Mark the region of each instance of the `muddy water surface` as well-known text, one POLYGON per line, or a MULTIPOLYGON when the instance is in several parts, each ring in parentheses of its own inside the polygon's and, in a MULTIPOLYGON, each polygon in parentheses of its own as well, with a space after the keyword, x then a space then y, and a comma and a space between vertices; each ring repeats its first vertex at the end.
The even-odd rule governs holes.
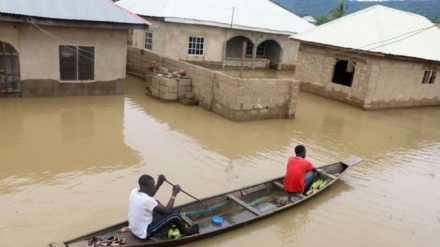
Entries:
MULTIPOLYGON (((325 246, 329 247, 352 246, 414 246, 435 247, 440 241, 440 107, 433 107, 366 112, 353 107, 301 92, 295 120, 270 120, 236 123, 200 108, 159 102, 144 95, 144 83, 128 76, 127 93, 122 96, 4 99, 0 99, 0 154, 1 159, 0 180, 0 246, 44 246, 51 242, 66 240, 126 219, 128 192, 135 187, 139 174, 146 173, 156 176, 162 173, 173 183, 179 183, 184 190, 199 197, 209 196, 282 175, 287 157, 293 153, 296 144, 305 144, 308 149, 308 158, 317 166, 336 161, 352 154, 362 157, 364 161, 352 169, 332 188, 320 196, 293 209, 233 232, 195 243, 189 246, 325 246)), ((157 195, 160 200, 168 200, 172 188, 165 183, 157 195)), ((181 193, 177 198, 177 204, 191 201, 189 197, 181 193)))

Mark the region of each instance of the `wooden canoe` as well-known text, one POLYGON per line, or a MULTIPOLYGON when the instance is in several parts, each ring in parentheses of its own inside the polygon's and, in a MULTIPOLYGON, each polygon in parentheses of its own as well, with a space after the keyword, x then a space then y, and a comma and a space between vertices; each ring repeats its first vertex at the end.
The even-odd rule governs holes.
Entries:
POLYGON ((131 247, 154 246, 175 246, 195 241, 226 232, 262 219, 272 215, 291 208, 312 198, 316 197, 331 186, 353 166, 361 161, 361 157, 351 156, 339 162, 323 166, 318 168, 318 178, 327 181, 326 185, 315 193, 310 195, 296 194, 293 198, 293 202, 286 204, 287 195, 283 188, 282 182, 284 177, 275 178, 267 181, 246 187, 188 203, 178 206, 190 221, 196 222, 199 226, 200 230, 199 234, 190 236, 186 236, 176 239, 168 239, 166 231, 153 237, 148 240, 141 240, 137 238, 129 231, 122 233, 118 230, 128 225, 127 221, 116 224, 108 227, 65 242, 48 244, 48 247, 84 247, 89 239, 96 236, 101 236, 105 238, 113 236, 125 238, 126 242, 124 246, 131 247), (221 225, 213 223, 213 216, 220 216, 223 220, 221 225))

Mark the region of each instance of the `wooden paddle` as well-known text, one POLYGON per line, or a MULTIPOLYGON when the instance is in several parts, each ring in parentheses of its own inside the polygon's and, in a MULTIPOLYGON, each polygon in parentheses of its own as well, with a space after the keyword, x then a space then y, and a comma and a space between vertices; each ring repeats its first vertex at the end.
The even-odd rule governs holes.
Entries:
MULTIPOLYGON (((191 197, 194 199, 195 199, 200 202, 204 203, 204 202, 192 195, 181 189, 181 193, 182 192, 191 197)), ((168 183, 170 185, 174 187, 175 185, 167 180, 165 179, 164 181, 168 183)))

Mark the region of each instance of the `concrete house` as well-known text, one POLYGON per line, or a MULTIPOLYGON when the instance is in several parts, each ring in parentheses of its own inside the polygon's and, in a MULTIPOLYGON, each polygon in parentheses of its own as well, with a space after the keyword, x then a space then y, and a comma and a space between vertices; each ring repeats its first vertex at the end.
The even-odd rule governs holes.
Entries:
POLYGON ((435 105, 440 105, 440 70, 440 29, 423 16, 377 5, 330 22, 313 29, 291 37, 292 39, 301 42, 299 52, 295 76, 301 83, 301 90, 345 102, 366 109, 372 109, 435 105))
POLYGON ((303 19, 316 26, 317 24, 317 20, 312 16, 308 15, 301 18, 303 18, 303 19))
POLYGON ((244 66, 254 68, 272 68, 280 70, 293 70, 295 65, 299 43, 288 38, 292 35, 315 27, 303 19, 273 3, 268 0, 205 0, 201 1, 185 0, 120 0, 117 4, 143 17, 153 25, 145 32, 134 30, 130 45, 136 48, 148 50, 163 57, 186 61, 205 66, 209 65, 220 68, 241 66, 243 53, 245 55, 244 66))
POLYGON ((1 0, 0 5, 0 96, 55 96, 101 94, 124 94, 124 88, 127 47, 127 30, 136 28, 143 29, 148 29, 148 22, 107 0, 48 0, 40 1, 18 0, 1 0))

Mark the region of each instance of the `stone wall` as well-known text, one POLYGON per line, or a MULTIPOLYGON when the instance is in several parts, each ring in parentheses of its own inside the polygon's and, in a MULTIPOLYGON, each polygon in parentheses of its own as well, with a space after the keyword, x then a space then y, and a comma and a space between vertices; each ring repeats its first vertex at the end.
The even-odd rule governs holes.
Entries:
POLYGON ((161 100, 168 101, 181 101, 185 99, 189 99, 192 98, 192 82, 190 78, 167 78, 162 76, 160 77, 156 76, 152 76, 150 88, 151 96, 161 100))
MULTIPOLYGON (((165 67, 172 71, 180 69, 185 69, 187 75, 191 80, 193 94, 199 105, 205 109, 211 111, 235 121, 240 121, 275 118, 295 118, 296 104, 299 91, 299 82, 292 80, 268 79, 244 79, 236 78, 192 64, 167 58, 161 58, 154 54, 147 51, 129 47, 128 50, 128 57, 127 72, 146 80, 149 76, 148 65, 153 61, 159 62, 161 66, 165 67)), ((154 91, 158 84, 160 88, 160 80, 153 78, 152 83, 146 85, 152 87, 154 91)), ((155 91, 156 96, 161 94, 155 91)), ((175 96, 167 95, 171 97, 175 96)))
POLYGON ((440 105, 440 80, 438 76, 433 84, 422 84, 422 80, 426 70, 433 70, 440 71, 440 63, 431 63, 376 56, 321 47, 313 45, 301 44, 298 57, 297 67, 295 73, 295 79, 301 81, 301 90, 354 105, 363 109, 376 109, 431 105, 440 105), (355 63, 355 71, 351 87, 338 84, 332 82, 335 64, 337 59, 342 59, 351 61, 355 63))
POLYGON ((429 64, 421 62, 406 61, 388 58, 371 58, 371 70, 367 92, 364 102, 364 109, 396 108, 401 107, 426 106, 440 105, 440 62, 436 64, 429 64), (422 84, 425 72, 430 70, 437 71, 437 75, 433 84, 422 84))
POLYGON ((368 81, 369 68, 367 64, 367 60, 361 56, 352 56, 355 54, 350 54, 336 50, 314 46, 301 44, 300 51, 298 57, 298 61, 295 72, 295 78, 301 82, 301 90, 357 106, 362 108, 368 81), (356 71, 354 75, 352 86, 350 87, 338 84, 332 82, 335 62, 337 58, 340 59, 345 59, 356 62, 356 71))

